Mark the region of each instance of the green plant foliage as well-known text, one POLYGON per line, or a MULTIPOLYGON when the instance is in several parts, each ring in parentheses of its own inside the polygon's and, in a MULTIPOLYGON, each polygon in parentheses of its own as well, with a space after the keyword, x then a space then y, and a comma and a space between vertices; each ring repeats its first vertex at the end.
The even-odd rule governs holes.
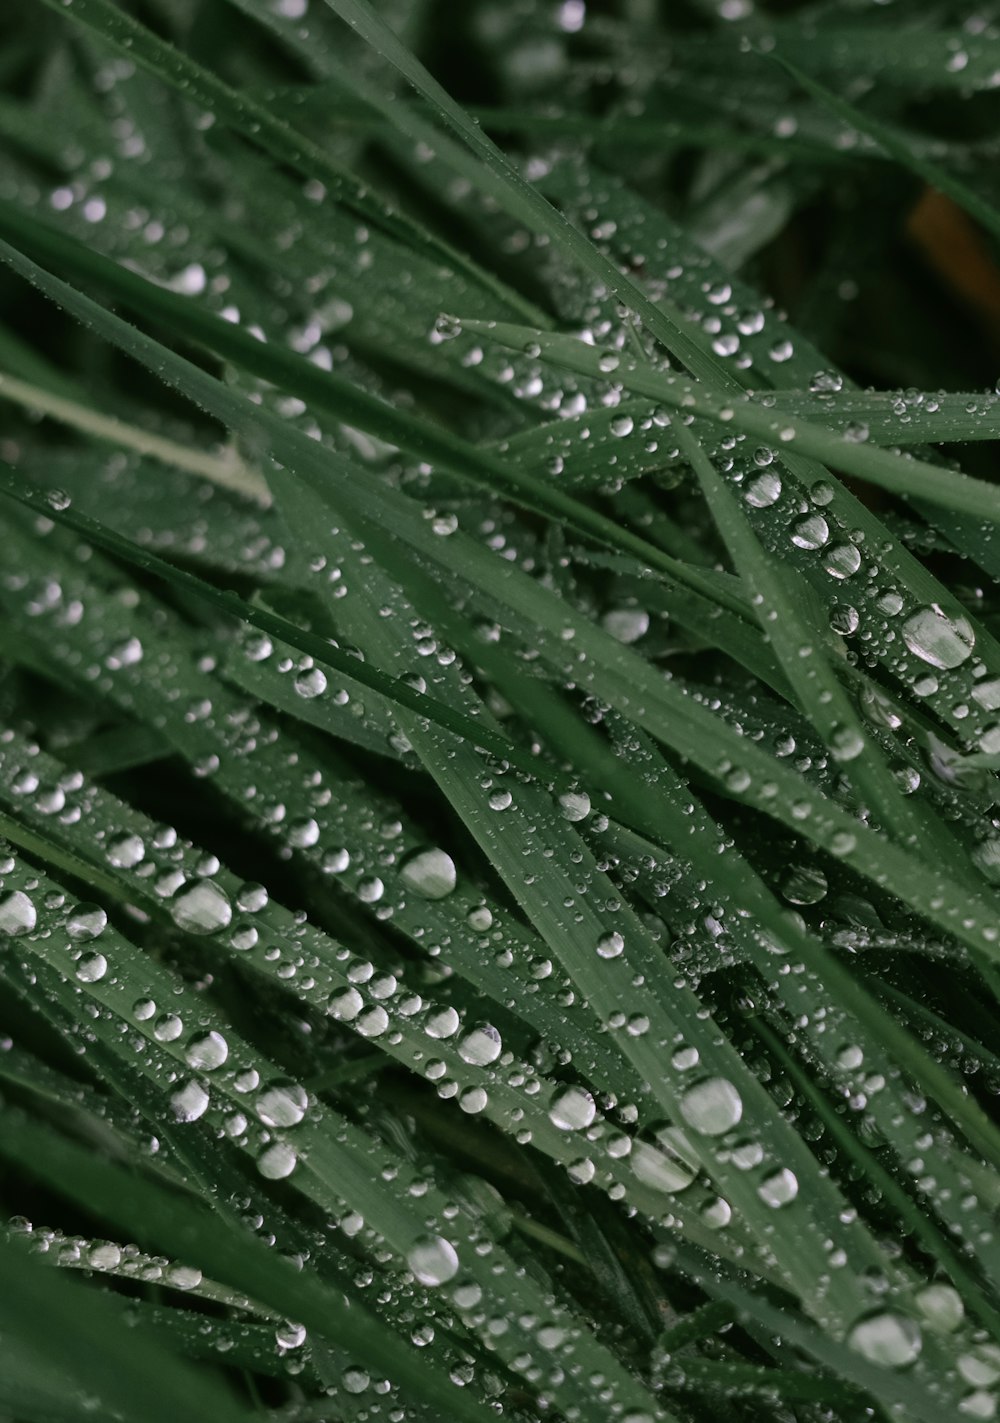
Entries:
POLYGON ((1000 1400, 1000 816, 1000 498, 992 443, 1000 436, 997 134, 1000 24, 991 10, 895 0, 29 0, 0 13, 0 520, 0 1270, 0 1414, 14 1423, 218 1419, 222 1423, 711 1423, 920 1423, 995 1418, 1000 1400))

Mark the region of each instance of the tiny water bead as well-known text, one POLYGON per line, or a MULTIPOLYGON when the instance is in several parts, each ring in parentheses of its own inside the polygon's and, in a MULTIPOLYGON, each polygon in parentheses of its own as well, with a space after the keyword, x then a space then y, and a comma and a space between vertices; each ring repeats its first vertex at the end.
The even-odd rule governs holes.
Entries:
POLYGON ((411 891, 429 900, 445 899, 457 886, 457 872, 455 863, 449 854, 440 848, 427 848, 413 853, 402 862, 400 875, 404 883, 411 891))
POLYGON ((951 669, 959 666, 969 657, 975 644, 975 634, 967 619, 960 615, 952 617, 946 614, 935 603, 919 609, 908 617, 902 625, 902 635, 907 648, 921 660, 939 669, 951 669))
POLYGON ((213 879, 203 879, 182 890, 170 903, 171 916, 178 927, 191 934, 204 935, 213 934, 228 926, 232 918, 232 904, 227 894, 213 879))
POLYGON ((22 891, 16 890, 0 896, 0 933, 9 937, 14 937, 31 932, 35 928, 37 920, 37 912, 33 901, 22 891))
POLYGON ((431 1235, 419 1238, 409 1250, 406 1257, 408 1267, 416 1280, 422 1285, 432 1288, 439 1287, 454 1278, 459 1268, 459 1258, 454 1246, 441 1236, 431 1235))
POLYGON ((740 1123, 743 1110, 742 1100, 736 1087, 726 1079, 719 1077, 710 1077, 703 1079, 685 1091, 679 1103, 680 1112, 686 1124, 699 1134, 706 1136, 717 1136, 723 1134, 740 1123))
POLYGON ((854 1325, 848 1335, 847 1344, 870 1362, 888 1367, 903 1368, 913 1363, 921 1353, 922 1339, 920 1327, 913 1319, 890 1310, 881 1310, 867 1316, 854 1325))

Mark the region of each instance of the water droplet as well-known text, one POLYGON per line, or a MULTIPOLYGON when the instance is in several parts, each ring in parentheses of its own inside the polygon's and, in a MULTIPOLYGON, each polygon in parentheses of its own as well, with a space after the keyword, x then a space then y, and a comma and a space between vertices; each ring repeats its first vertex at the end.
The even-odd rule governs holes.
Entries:
POLYGON ((823 370, 814 374, 810 382, 809 388, 813 393, 828 394, 837 394, 843 387, 843 376, 833 371, 823 370))
POLYGON ((256 1158, 256 1164, 259 1174, 267 1179, 274 1180, 283 1179, 291 1175, 297 1164, 297 1152, 288 1142, 276 1141, 266 1145, 256 1158))
POLYGON ((758 1195, 770 1208, 777 1209, 788 1204, 797 1197, 799 1186, 795 1174, 787 1168, 781 1168, 766 1177, 758 1187, 758 1195))
POLYGON ((218 1031, 211 1030, 194 1036, 189 1041, 185 1050, 185 1059, 189 1066, 198 1070, 211 1071, 223 1065, 228 1057, 228 1042, 218 1031))
POLYGON ((572 823, 578 823, 587 818, 591 812, 591 803, 589 795, 584 791, 565 793, 558 798, 558 802, 563 818, 572 823))
POLYGON ((175 1014, 163 1013, 155 1022, 153 1032, 156 1039, 161 1042, 168 1042, 175 1041, 183 1031, 183 1023, 181 1018, 175 1014))
POLYGON ((183 1290, 190 1290, 198 1288, 201 1284, 203 1279, 202 1271, 196 1267, 174 1264, 169 1266, 165 1272, 165 1281, 175 1288, 183 1290))
POLYGON ((287 1350, 301 1348, 307 1337, 306 1327, 301 1324, 290 1321, 285 1321, 275 1329, 275 1342, 279 1348, 287 1350))
POLYGON ((94 951, 85 954, 77 961, 75 969, 76 978, 81 982, 92 983, 100 981, 107 973, 108 963, 106 957, 101 953, 94 951))
POLYGON ((502 1042, 500 1034, 494 1026, 488 1023, 479 1023, 459 1038, 458 1049, 460 1057, 466 1062, 476 1066, 487 1066, 496 1061, 502 1050, 502 1042))
POLYGON ((172 1093, 170 1100, 172 1111, 178 1121, 188 1123, 198 1120, 207 1110, 210 1099, 208 1089, 199 1081, 193 1078, 188 1080, 172 1093))
POLYGON ((830 737, 830 746, 833 757, 836 761, 843 763, 853 760, 863 752, 865 747, 865 738, 855 726, 843 725, 833 727, 830 737))
POLYGON ((623 953, 625 944, 623 936, 616 931, 610 931, 599 938, 596 946, 598 955, 605 959, 613 959, 618 957, 623 953))
POLYGON ((105 660, 105 665, 111 670, 118 670, 135 665, 143 659, 143 646, 136 637, 130 637, 110 650, 105 660))
POLYGON ((782 493, 782 485, 779 476, 772 472, 766 472, 755 477, 745 486, 744 497, 747 504, 754 508, 766 508, 776 503, 782 493))
POLYGON ((826 876, 818 866, 806 865, 793 865, 782 885, 782 893, 787 902, 796 905, 811 905, 819 902, 827 894, 828 884, 826 876))
POLYGON ((640 608, 612 609, 604 614, 601 621, 605 630, 618 641, 624 644, 631 644, 639 640, 648 630, 650 622, 649 612, 640 608))
POLYGON ((921 1330, 914 1320, 888 1310, 883 1310, 866 1317, 853 1326, 847 1340, 849 1346, 871 1362, 880 1365, 901 1368, 912 1364, 920 1354, 922 1346, 921 1330))
POLYGON ((814 550, 822 547, 829 538, 829 526, 826 519, 818 513, 812 513, 801 518, 792 526, 791 539, 796 546, 808 550, 814 550))
POLYGON ((145 846, 143 841, 138 835, 126 833, 115 837, 109 844, 107 850, 107 859, 114 866, 118 868, 131 868, 140 863, 145 857, 145 846))
POLYGON ((953 1287, 942 1282, 937 1282, 919 1291, 916 1297, 917 1304, 929 1327, 939 1332, 950 1333, 958 1328, 964 1317, 964 1307, 962 1299, 953 1287))
POLYGON ((857 632, 860 622, 860 615, 857 609, 849 605, 837 606, 831 611, 830 620, 831 629, 836 633, 842 636, 850 636, 857 632))
POLYGON ((372 1005, 360 1014, 355 1021, 356 1031, 362 1036, 368 1038, 376 1038, 382 1035, 388 1027, 390 1022, 388 1014, 384 1008, 379 1005, 372 1005))
POLYGON ((320 838, 320 828, 316 820, 310 817, 293 820, 288 826, 287 835, 288 843, 297 849, 309 848, 317 844, 320 838))
POLYGON ((358 1016, 364 1006, 364 1000, 356 988, 349 986, 332 994, 328 1000, 327 1009, 330 1015, 338 1021, 351 1022, 358 1016))
POLYGON ((255 1104, 256 1116, 267 1126, 285 1128, 293 1126, 301 1122, 309 1106, 309 1097, 300 1085, 290 1080, 276 1079, 263 1088, 257 1097, 255 1104))
POLYGON ((0 898, 0 934, 13 937, 27 933, 34 929, 37 919, 36 909, 28 895, 16 889, 0 898))
POLYGON ((269 900, 268 891, 263 885, 253 882, 247 882, 241 886, 236 897, 237 908, 243 913, 257 913, 265 908, 269 900))
POLYGON ((695 1180, 698 1173, 697 1159, 690 1143, 679 1128, 670 1125, 652 1129, 635 1140, 629 1159, 629 1164, 635 1176, 641 1183, 654 1190, 669 1194, 677 1193, 685 1189, 695 1180))
POLYGON ((742 1116, 742 1100, 735 1086, 726 1079, 719 1077, 711 1077, 702 1080, 686 1090, 680 1101, 680 1113, 687 1125, 702 1135, 709 1136, 721 1135, 738 1124, 742 1116))
POLYGON ((593 1124, 597 1111, 596 1104, 591 1094, 584 1089, 575 1086, 557 1090, 550 1104, 548 1114, 551 1121, 559 1130, 570 1131, 584 1130, 593 1124))
POLYGON ((318 697, 327 689, 327 677, 320 668, 312 667, 300 671, 295 678, 294 684, 297 694, 305 699, 312 699, 318 697))
POLYGON ((189 933, 203 935, 213 934, 228 926, 232 918, 232 905, 226 892, 212 879, 203 879, 186 888, 171 901, 170 908, 174 922, 182 929, 189 933))
POLYGON ((971 694, 973 699, 985 710, 990 711, 1000 710, 1000 678, 992 678, 977 684, 973 689, 971 694))
POLYGON ((824 568, 833 577, 839 580, 844 580, 856 573, 861 566, 862 558, 860 550, 852 543, 839 543, 830 547, 824 555, 824 568))
POLYGON ((440 848, 428 848, 414 853, 404 860, 400 869, 401 878, 410 890, 429 900, 443 899, 455 889, 457 881, 456 866, 450 855, 440 848))
POLYGON ((105 1271, 115 1269, 120 1265, 122 1257, 121 1247, 111 1242, 96 1242, 87 1253, 87 1262, 92 1269, 105 1271))
POLYGON ((953 618, 947 615, 935 604, 917 610, 906 619, 902 626, 903 641, 912 653, 934 667, 945 669, 955 668, 968 659, 975 642, 975 635, 967 619, 960 615, 953 618))
POLYGON ((426 1287, 437 1287, 454 1278, 459 1268, 459 1257, 453 1245, 441 1236, 426 1236, 416 1241, 406 1255, 408 1267, 418 1282, 426 1287))
POLYGON ((424 1024, 424 1031, 429 1037, 439 1040, 449 1038, 457 1032, 460 1025, 460 1018, 458 1013, 452 1006, 445 1006, 430 1010, 424 1024))
POLYGON ((106 912, 99 905, 88 903, 80 903, 71 908, 66 921, 66 931, 70 939, 76 942, 90 941, 97 938, 104 930, 108 921, 106 912))

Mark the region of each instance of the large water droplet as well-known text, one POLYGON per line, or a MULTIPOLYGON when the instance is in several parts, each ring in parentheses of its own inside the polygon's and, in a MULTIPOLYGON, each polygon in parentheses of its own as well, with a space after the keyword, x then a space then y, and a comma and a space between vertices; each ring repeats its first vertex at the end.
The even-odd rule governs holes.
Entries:
POLYGON ((550 1104, 548 1115, 553 1124, 561 1130, 568 1131, 582 1130, 590 1127, 595 1120, 597 1108, 591 1093, 574 1085, 557 1091, 550 1104))
POLYGON ((89 983, 99 982, 105 975, 109 966, 106 957, 101 953, 94 951, 85 954, 77 961, 75 972, 77 979, 82 982, 89 983))
POLYGON ((975 635, 968 621, 960 615, 954 618, 948 616, 935 604, 917 610, 902 624, 902 633, 905 644, 915 656, 935 667, 946 669, 957 667, 969 657, 975 642, 975 635))
POLYGON ((448 1038, 458 1031, 461 1020, 456 1010, 450 1006, 444 1006, 431 1009, 424 1023, 424 1031, 429 1037, 440 1040, 448 1038))
POLYGON ((192 1078, 185 1082, 170 1097, 171 1107, 177 1120, 181 1122, 192 1122, 199 1119, 208 1108, 210 1098, 208 1090, 199 1080, 192 1078))
POLYGON ((258 1117, 265 1125, 275 1127, 291 1127, 301 1122, 309 1105, 308 1095, 300 1085, 290 1080, 277 1079, 263 1088, 256 1099, 255 1110, 258 1117))
POLYGON ((103 908, 95 904, 81 903, 71 909, 66 920, 66 930, 70 939, 76 942, 81 942, 95 939, 102 933, 107 924, 107 915, 103 908))
POLYGON ((745 487, 744 496, 746 502, 753 508, 765 508, 774 504, 780 497, 782 490, 781 478, 774 472, 768 471, 753 478, 745 487))
POLYGON ((226 1062, 228 1055, 228 1044, 225 1038, 216 1031, 212 1030, 192 1036, 185 1049, 185 1058, 189 1066, 195 1069, 209 1071, 216 1069, 226 1062))
POLYGON ((918 1292, 916 1298, 917 1304, 929 1327, 939 1332, 950 1333, 958 1328, 964 1317, 964 1305, 960 1296, 952 1286, 942 1282, 936 1282, 918 1292))
POLYGON ((493 1024, 481 1023, 471 1029, 461 1037, 458 1043, 458 1051, 463 1060, 476 1066, 486 1066, 496 1061, 502 1050, 501 1036, 493 1024))
POLYGON ((444 898, 455 889, 457 881, 456 867, 450 855, 440 848, 430 848, 414 853, 404 861, 400 870, 401 877, 409 889, 427 899, 436 900, 444 898))
POLYGON ((176 896, 169 906, 175 923, 188 933, 205 935, 212 934, 228 926, 232 918, 232 905, 226 892, 213 880, 203 879, 191 885, 176 896))
POLYGON ((30 932, 35 927, 37 916, 34 904, 27 894, 16 889, 0 898, 0 934, 13 937, 30 932))
POLYGON ((586 819, 591 812, 591 801, 589 795, 581 790, 574 792, 568 792, 559 796, 558 802, 563 819, 576 824, 586 819))
POLYGON ((742 1100, 736 1087, 726 1079, 719 1077, 709 1077, 694 1085, 685 1092, 680 1101, 680 1112, 686 1124, 703 1136, 721 1135, 738 1124, 742 1116, 742 1100))
POLYGON ((679 1128, 664 1125, 635 1140, 629 1158, 629 1164, 637 1179, 651 1189, 670 1194, 684 1190, 696 1179, 698 1168, 696 1157, 690 1143, 679 1128))
POLYGON ((787 1168, 781 1168, 767 1176, 758 1187, 758 1195, 770 1208, 777 1209, 788 1204, 797 1197, 799 1186, 795 1174, 787 1168))
POLYGON ((145 857, 145 846, 143 841, 138 835, 126 833, 115 837, 109 844, 107 850, 107 859, 114 866, 118 868, 131 868, 140 863, 145 857))
POLYGON ((821 514, 813 513, 800 518, 793 526, 791 536, 792 542, 798 547, 809 550, 821 548, 829 538, 829 526, 826 520, 821 514))
POLYGON ((606 631, 618 641, 627 644, 635 643, 648 631, 650 620, 648 612, 644 609, 632 608, 607 611, 602 618, 602 624, 606 631))
POLYGON ((420 1284, 430 1287, 437 1287, 454 1278, 459 1268, 459 1257, 453 1245, 441 1236, 428 1236, 417 1240, 407 1254, 407 1265, 420 1284))
POLYGON ((297 1152, 288 1142, 271 1142, 261 1151, 256 1160, 258 1173, 267 1179, 276 1180, 285 1178, 293 1172, 297 1164, 297 1152))
POLYGON ((912 1364, 920 1354, 922 1346, 921 1331, 916 1322, 904 1316, 888 1310, 883 1310, 866 1317, 853 1326, 848 1336, 848 1345, 871 1362, 880 1365, 901 1368, 912 1364))

